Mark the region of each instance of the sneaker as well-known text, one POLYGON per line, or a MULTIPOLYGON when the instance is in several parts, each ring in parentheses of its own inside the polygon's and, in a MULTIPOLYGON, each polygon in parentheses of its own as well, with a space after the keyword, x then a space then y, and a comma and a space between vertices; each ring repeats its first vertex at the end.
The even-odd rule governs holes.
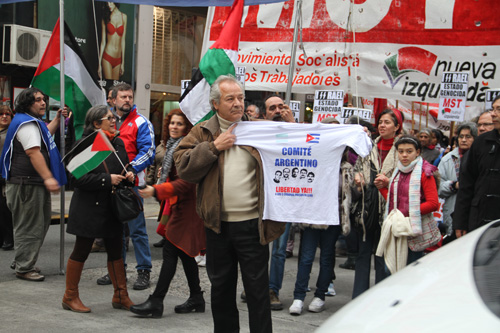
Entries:
POLYGON ((97 284, 100 285, 108 285, 112 284, 112 282, 110 278, 109 274, 107 274, 97 279, 97 284))
POLYGON ((289 313, 292 315, 293 315, 297 316, 301 314, 303 307, 303 301, 301 300, 295 299, 289 309, 289 313))
POLYGON ((317 297, 314 297, 310 304, 308 308, 308 311, 312 312, 316 312, 316 313, 320 312, 324 310, 324 301, 317 297))
POLYGON ((29 271, 31 272, 21 273, 16 273, 16 276, 17 278, 29 281, 39 282, 44 281, 45 277, 45 276, 35 271, 29 271))
POLYGON ((269 291, 270 299, 270 304, 271 310, 281 310, 283 309, 283 305, 280 300, 278 296, 274 290, 270 289, 269 291))
POLYGON ((136 281, 133 286, 134 291, 135 290, 143 290, 149 288, 150 284, 150 272, 145 270, 138 270, 138 276, 136 281))
POLYGON ((201 257, 199 261, 197 261, 198 266, 201 267, 205 267, 206 265, 206 257, 204 256, 199 256, 201 257))
POLYGON ((325 292, 325 296, 335 296, 336 294, 336 290, 335 292, 333 281, 331 284, 330 282, 327 292, 325 292))

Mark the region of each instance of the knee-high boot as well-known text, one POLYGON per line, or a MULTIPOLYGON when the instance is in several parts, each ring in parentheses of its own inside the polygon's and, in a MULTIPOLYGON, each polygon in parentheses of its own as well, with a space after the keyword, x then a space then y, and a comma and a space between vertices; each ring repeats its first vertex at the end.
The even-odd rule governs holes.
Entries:
POLYGON ((62 306, 64 309, 82 313, 87 313, 91 312, 91 309, 83 305, 79 297, 79 293, 78 286, 83 268, 84 264, 83 262, 78 262, 68 258, 66 276, 66 288, 65 293, 62 300, 62 306))
POLYGON ((123 259, 112 261, 108 261, 108 270, 110 278, 114 287, 114 294, 112 300, 112 304, 113 308, 120 309, 124 309, 129 310, 131 305, 135 305, 128 296, 126 281, 125 271, 124 266, 123 259))

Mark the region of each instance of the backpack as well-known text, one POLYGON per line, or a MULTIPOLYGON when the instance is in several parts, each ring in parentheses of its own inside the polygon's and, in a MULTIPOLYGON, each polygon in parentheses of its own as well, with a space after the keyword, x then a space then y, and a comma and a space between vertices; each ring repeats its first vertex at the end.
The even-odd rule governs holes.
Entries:
POLYGON ((364 197, 362 196, 352 205, 351 212, 351 219, 353 226, 358 232, 363 233, 363 229, 365 229, 366 233, 374 231, 380 228, 379 198, 379 192, 373 182, 377 175, 377 171, 373 163, 370 160, 370 183, 366 186, 364 192, 364 197))

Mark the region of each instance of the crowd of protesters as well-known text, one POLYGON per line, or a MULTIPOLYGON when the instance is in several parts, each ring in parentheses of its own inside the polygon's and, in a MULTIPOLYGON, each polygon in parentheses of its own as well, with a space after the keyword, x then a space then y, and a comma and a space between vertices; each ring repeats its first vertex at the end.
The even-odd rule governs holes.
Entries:
MULTIPOLYGON (((355 270, 352 299, 369 289, 372 258, 375 266, 375 284, 420 258, 427 252, 419 238, 425 225, 436 226, 440 231, 440 240, 430 244, 441 246, 500 217, 500 200, 497 194, 500 178, 500 95, 493 101, 492 108, 470 122, 460 123, 449 138, 437 129, 424 128, 412 135, 404 128, 405 118, 398 109, 386 109, 378 115, 375 127, 354 116, 346 124, 361 125, 373 141, 372 151, 364 158, 347 148, 338 169, 340 220, 327 225, 294 224, 263 219, 265 183, 261 156, 255 147, 235 145, 234 123, 242 121, 270 121, 295 122, 290 109, 279 96, 273 95, 264 102, 264 109, 250 103, 245 110, 245 93, 241 83, 231 76, 221 76, 212 84, 209 101, 215 116, 193 127, 180 109, 173 110, 165 117, 162 144, 155 148, 152 124, 137 112, 130 85, 116 85, 110 93, 111 105, 92 107, 86 115, 84 137, 101 130, 117 152, 78 179, 68 174, 74 189, 70 210, 67 232, 76 236, 75 245, 67 264, 66 288, 62 301, 62 308, 78 312, 91 312, 79 298, 78 285, 85 261, 92 250, 95 238, 101 238, 108 257, 108 275, 101 278, 114 285, 113 308, 129 310, 141 316, 162 317, 163 302, 175 273, 178 259, 182 262, 190 293, 186 302, 175 307, 176 313, 205 312, 205 302, 200 285, 198 266, 206 265, 211 285, 211 307, 215 332, 233 332, 239 329, 236 289, 239 266, 245 291, 241 296, 247 301, 251 332, 272 332, 271 311, 284 309, 279 297, 285 261, 294 252, 287 248, 287 241, 295 237, 293 230, 298 226, 300 242, 295 288, 289 310, 290 315, 301 315, 316 247, 321 248, 319 274, 314 297, 308 307, 309 312, 322 312, 325 307, 325 296, 336 295, 333 288, 336 244, 338 237, 346 240, 348 260, 339 267, 355 270), (127 180, 141 197, 155 197, 159 202, 159 232, 163 237, 157 245, 163 247, 163 263, 154 292, 145 302, 135 305, 127 294, 124 230, 127 225, 136 251, 138 277, 133 289, 141 290, 150 287, 151 256, 143 215, 124 224, 114 216, 110 207, 113 187, 127 180), (440 208, 439 197, 442 202, 442 219, 436 220, 433 214, 440 208), (397 224, 398 234, 390 230, 397 224)), ((15 115, 9 107, 0 106, 0 126, 2 179, 0 245, 6 251, 14 249, 15 257, 12 266, 18 278, 29 281, 42 281, 46 278, 35 265, 50 222, 50 194, 66 184, 66 175, 52 137, 62 117, 69 115, 61 109, 49 125, 43 123, 48 97, 36 88, 28 88, 15 101, 15 115)), ((294 170, 288 170, 285 177, 298 177, 294 170)))

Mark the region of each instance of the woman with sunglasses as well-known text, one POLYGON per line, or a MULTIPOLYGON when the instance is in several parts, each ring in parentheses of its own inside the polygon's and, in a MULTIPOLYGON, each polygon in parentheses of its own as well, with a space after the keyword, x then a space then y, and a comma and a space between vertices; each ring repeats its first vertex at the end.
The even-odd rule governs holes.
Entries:
POLYGON ((126 180, 134 182, 134 174, 130 171, 124 172, 123 165, 127 165, 129 161, 123 141, 118 137, 118 133, 115 128, 115 118, 105 105, 92 107, 86 114, 83 137, 76 145, 94 132, 100 130, 104 133, 116 150, 116 154, 111 154, 97 167, 78 179, 72 178, 75 188, 70 205, 67 232, 76 236, 74 248, 67 263, 66 284, 66 290, 62 302, 63 309, 84 313, 92 311, 83 304, 79 297, 78 286, 85 261, 90 253, 95 238, 99 237, 104 239, 107 256, 108 272, 114 287, 114 294, 112 300, 112 308, 128 310, 133 304, 128 296, 125 272, 122 254, 122 241, 123 225, 113 213, 111 206, 112 187, 126 180))

